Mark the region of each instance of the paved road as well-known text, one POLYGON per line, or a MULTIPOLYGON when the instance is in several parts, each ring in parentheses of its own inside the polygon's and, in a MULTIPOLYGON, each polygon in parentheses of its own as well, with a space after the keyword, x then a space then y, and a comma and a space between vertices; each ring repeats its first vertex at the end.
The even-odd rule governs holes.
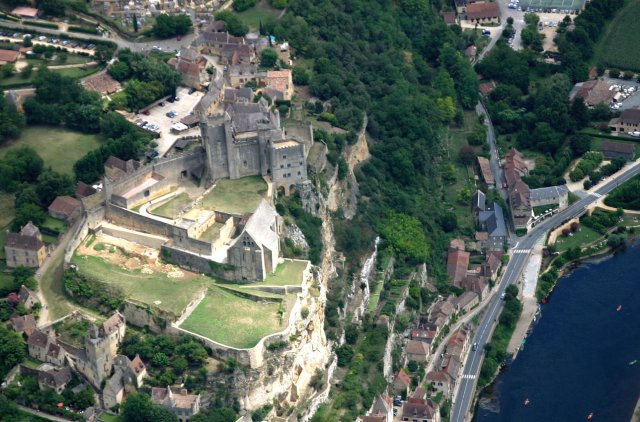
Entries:
POLYGON ((30 414, 35 415, 42 418, 58 422, 73 422, 71 421, 73 420, 60 417, 46 413, 37 411, 27 407, 21 405, 17 405, 20 410, 30 414))
MULTIPOLYGON (((15 29, 27 33, 31 33, 35 32, 54 35, 62 35, 73 38, 79 39, 90 40, 111 41, 117 44, 119 48, 128 48, 134 51, 149 51, 154 46, 161 47, 163 51, 173 51, 190 45, 196 35, 194 32, 187 34, 179 41, 175 38, 143 42, 136 42, 127 40, 118 35, 115 31, 111 31, 107 36, 70 32, 59 29, 55 29, 36 27, 27 25, 17 22, 1 20, 0 25, 4 27, 15 29)), ((197 31, 196 27, 193 31, 197 31)))
POLYGON ((588 206, 621 184, 640 173, 640 162, 635 162, 607 183, 591 192, 586 196, 556 215, 540 223, 535 227, 524 237, 520 241, 514 249, 521 252, 514 252, 511 259, 506 268, 498 289, 498 293, 488 305, 487 311, 476 332, 473 341, 478 344, 478 351, 470 353, 464 366, 463 376, 461 380, 458 394, 454 400, 451 416, 451 422, 464 422, 470 409, 473 400, 476 381, 481 367, 483 356, 483 347, 490 339, 497 318, 500 314, 503 304, 499 297, 509 285, 516 282, 524 267, 528 258, 529 252, 537 241, 549 231, 566 221, 582 214, 588 206))

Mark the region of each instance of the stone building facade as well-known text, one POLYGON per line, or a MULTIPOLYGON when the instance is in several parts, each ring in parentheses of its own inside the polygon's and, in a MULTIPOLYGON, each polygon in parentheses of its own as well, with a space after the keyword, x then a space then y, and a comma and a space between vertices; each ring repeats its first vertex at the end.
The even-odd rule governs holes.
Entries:
POLYGON ((7 233, 4 246, 6 259, 6 264, 8 268, 15 268, 21 266, 35 268, 39 268, 44 262, 46 258, 46 248, 39 229, 29 221, 28 224, 23 227, 19 233, 7 233))

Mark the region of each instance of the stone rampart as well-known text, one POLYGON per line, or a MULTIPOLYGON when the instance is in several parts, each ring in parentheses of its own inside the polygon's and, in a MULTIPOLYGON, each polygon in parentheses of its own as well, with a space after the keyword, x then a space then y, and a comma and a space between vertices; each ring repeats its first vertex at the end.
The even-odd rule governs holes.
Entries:
POLYGON ((226 279, 233 279, 234 275, 234 267, 227 264, 218 263, 205 256, 201 256, 169 244, 164 244, 161 249, 161 255, 164 260, 170 263, 194 272, 215 276, 226 279))
POLYGON ((165 238, 155 236, 140 232, 120 228, 112 225, 104 224, 97 229, 105 234, 110 236, 127 240, 133 242, 155 249, 160 249, 162 245, 166 242, 165 238))

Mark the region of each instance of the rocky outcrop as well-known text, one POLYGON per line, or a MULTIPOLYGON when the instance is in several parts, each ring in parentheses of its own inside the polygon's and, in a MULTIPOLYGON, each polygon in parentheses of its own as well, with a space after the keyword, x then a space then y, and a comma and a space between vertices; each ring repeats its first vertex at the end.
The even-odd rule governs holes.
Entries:
POLYGON ((308 250, 309 246, 307 241, 304 235, 297 225, 293 222, 287 221, 284 228, 284 236, 292 241, 295 247, 305 251, 308 250))

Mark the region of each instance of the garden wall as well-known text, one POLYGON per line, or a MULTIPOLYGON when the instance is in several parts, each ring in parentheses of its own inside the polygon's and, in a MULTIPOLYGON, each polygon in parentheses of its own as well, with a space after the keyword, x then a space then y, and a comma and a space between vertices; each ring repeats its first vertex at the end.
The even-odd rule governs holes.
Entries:
POLYGON ((205 256, 200 256, 172 245, 166 244, 161 247, 161 255, 164 260, 171 263, 194 272, 215 276, 226 279, 233 279, 234 275, 234 267, 229 265, 215 262, 205 256))

